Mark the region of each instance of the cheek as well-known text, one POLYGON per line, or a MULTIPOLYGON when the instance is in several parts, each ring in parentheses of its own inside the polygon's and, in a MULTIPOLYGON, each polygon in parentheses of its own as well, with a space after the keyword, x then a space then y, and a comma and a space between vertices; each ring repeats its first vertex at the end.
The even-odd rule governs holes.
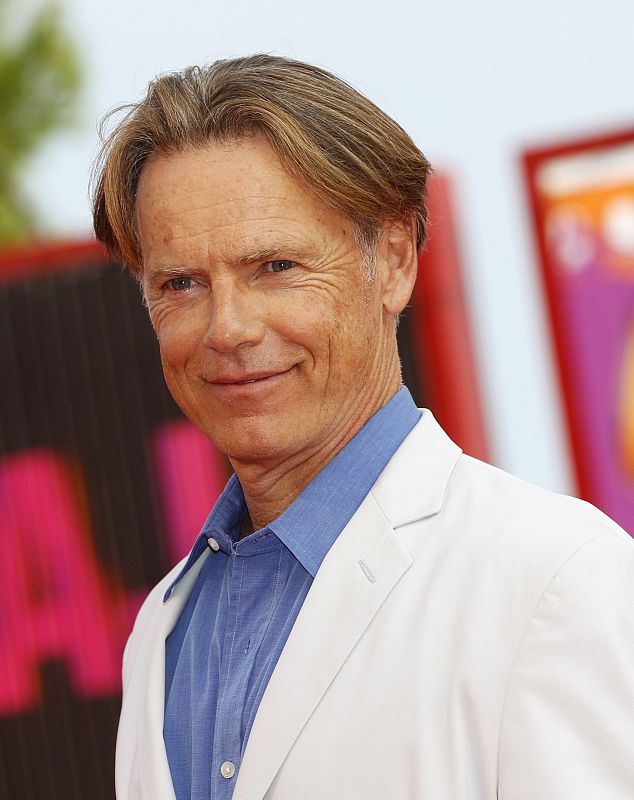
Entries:
POLYGON ((185 363, 195 352, 204 334, 204 327, 198 320, 198 316, 193 310, 189 313, 185 312, 172 312, 168 314, 158 315, 152 320, 159 345, 161 356, 164 366, 168 365, 177 369, 185 363))
POLYGON ((376 332, 371 309, 361 304, 351 305, 342 303, 334 305, 326 314, 315 315, 309 320, 305 320, 305 341, 312 354, 318 368, 328 373, 329 380, 341 378, 358 372, 376 347, 376 332))
POLYGON ((186 415, 193 419, 196 405, 197 385, 194 379, 195 371, 189 368, 195 356, 196 349, 186 331, 181 329, 181 326, 169 325, 162 328, 159 334, 157 331, 161 363, 165 381, 170 393, 179 407, 183 410, 186 415))
POLYGON ((268 316, 267 325, 270 336, 270 344, 275 341, 284 342, 294 348, 299 348, 312 356, 314 360, 320 360, 328 349, 328 340, 334 325, 334 317, 332 309, 322 304, 286 304, 283 309, 268 316))
POLYGON ((345 382, 363 381, 381 348, 381 327, 380 314, 374 304, 361 297, 353 305, 342 309, 332 332, 331 347, 332 372, 343 373, 345 382))

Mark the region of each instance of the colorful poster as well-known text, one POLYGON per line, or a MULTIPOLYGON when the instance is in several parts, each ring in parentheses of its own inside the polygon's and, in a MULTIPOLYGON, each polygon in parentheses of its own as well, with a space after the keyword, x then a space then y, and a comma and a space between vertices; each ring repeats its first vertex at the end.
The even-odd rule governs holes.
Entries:
POLYGON ((634 131, 612 137, 527 154, 525 159, 545 285, 549 303, 574 459, 581 493, 634 535, 634 131))

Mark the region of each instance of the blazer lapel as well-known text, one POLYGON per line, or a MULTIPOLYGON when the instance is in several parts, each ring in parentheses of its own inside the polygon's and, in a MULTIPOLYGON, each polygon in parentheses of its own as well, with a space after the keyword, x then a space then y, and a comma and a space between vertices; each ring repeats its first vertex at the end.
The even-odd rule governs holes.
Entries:
POLYGON ((140 661, 149 665, 146 675, 140 676, 144 683, 141 698, 142 707, 139 714, 139 728, 137 736, 138 767, 140 774, 144 800, 176 800, 163 738, 165 694, 165 640, 176 624, 208 553, 207 549, 174 588, 168 600, 156 608, 152 622, 146 630, 142 647, 147 647, 151 653, 140 661))
POLYGON ((462 451, 447 437, 427 409, 422 418, 402 444, 353 518, 332 547, 319 570, 265 691, 252 728, 232 800, 262 800, 298 736, 351 652, 395 586, 414 561, 395 531, 397 527, 434 515, 441 510, 448 481, 462 451))
POLYGON ((334 544, 320 568, 270 680, 255 719, 233 796, 234 800, 260 800, 265 794, 298 735, 349 655, 396 584, 412 563, 411 557, 400 541, 370 493, 334 544))

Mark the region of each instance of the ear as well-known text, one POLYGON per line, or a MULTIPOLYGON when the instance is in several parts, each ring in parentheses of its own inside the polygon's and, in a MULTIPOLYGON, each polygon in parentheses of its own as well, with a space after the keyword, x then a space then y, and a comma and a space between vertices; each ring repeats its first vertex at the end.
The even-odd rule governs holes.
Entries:
POLYGON ((376 260, 377 278, 379 282, 383 307, 386 313, 395 316, 401 313, 409 301, 416 280, 418 261, 415 226, 413 218, 406 220, 388 220, 381 225, 377 245, 377 256, 376 260))

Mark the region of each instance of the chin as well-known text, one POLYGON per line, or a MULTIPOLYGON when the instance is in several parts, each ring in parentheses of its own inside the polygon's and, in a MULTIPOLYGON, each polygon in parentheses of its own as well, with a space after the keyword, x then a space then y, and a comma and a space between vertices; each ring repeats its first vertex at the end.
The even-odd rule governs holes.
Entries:
POLYGON ((214 443, 220 452, 232 461, 244 463, 264 462, 284 458, 293 448, 287 436, 278 435, 268 427, 263 430, 257 425, 246 425, 243 421, 234 427, 228 424, 222 431, 205 432, 214 443))

